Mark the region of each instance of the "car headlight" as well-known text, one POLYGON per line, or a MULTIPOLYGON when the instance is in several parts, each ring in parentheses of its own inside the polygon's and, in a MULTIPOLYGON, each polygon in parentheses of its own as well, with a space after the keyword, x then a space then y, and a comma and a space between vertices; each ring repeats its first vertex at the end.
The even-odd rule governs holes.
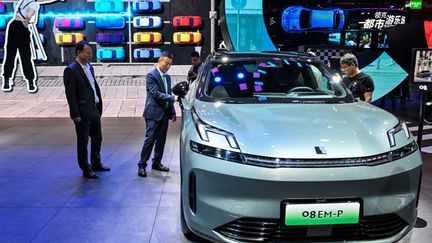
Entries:
POLYGON ((223 149, 205 145, 190 140, 190 144, 191 150, 197 153, 207 156, 220 159, 238 163, 244 163, 244 157, 240 152, 230 151, 223 149))
POLYGON ((211 132, 220 135, 225 136, 230 147, 235 149, 239 149, 239 147, 234 135, 231 133, 207 124, 200 119, 197 114, 195 110, 196 109, 192 109, 192 116, 193 122, 199 135, 201 139, 202 140, 208 142, 210 141, 208 134, 208 132, 211 132))
POLYGON ((407 139, 411 138, 410 137, 410 133, 407 126, 404 121, 399 120, 398 124, 393 128, 387 132, 388 139, 391 147, 397 146, 396 145, 395 134, 401 131, 403 131, 407 139))

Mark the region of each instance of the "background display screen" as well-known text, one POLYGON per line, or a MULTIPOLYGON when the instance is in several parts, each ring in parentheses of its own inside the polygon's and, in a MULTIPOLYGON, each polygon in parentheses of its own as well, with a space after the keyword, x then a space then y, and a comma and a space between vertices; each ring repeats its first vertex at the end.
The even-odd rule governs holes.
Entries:
POLYGON ((432 49, 417 49, 413 51, 413 67, 411 75, 412 81, 414 83, 432 83, 432 49))

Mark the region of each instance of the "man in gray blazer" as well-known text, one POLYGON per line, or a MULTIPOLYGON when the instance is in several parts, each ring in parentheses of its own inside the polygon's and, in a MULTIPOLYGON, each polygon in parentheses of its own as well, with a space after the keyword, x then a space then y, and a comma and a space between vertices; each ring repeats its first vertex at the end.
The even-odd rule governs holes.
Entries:
POLYGON ((91 46, 85 41, 81 41, 75 45, 76 60, 64 69, 64 79, 65 91, 69 107, 71 119, 74 121, 77 138, 77 153, 79 167, 82 169, 84 177, 94 179, 98 177, 94 171, 109 171, 110 169, 102 164, 100 154, 102 138, 101 128, 102 100, 101 93, 94 74, 94 69, 90 64, 93 53, 91 46), (91 166, 89 165, 87 148, 89 136, 91 139, 91 166))
POLYGON ((174 103, 176 99, 175 95, 171 95, 171 78, 167 73, 167 72, 171 66, 173 57, 170 53, 165 51, 161 55, 158 61, 157 67, 147 74, 146 81, 146 87, 147 95, 143 117, 145 117, 146 125, 146 131, 144 144, 141 153, 141 158, 138 164, 138 175, 142 177, 147 177, 146 170, 147 162, 150 158, 151 152, 154 146, 154 156, 151 169, 166 172, 170 169, 161 164, 168 128, 168 120, 176 121, 176 116, 174 107, 174 103))

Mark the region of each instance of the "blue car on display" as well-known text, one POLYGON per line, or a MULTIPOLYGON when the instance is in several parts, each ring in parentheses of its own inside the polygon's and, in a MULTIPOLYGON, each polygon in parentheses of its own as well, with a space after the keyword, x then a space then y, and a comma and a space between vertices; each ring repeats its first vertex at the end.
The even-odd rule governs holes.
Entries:
POLYGON ((7 25, 6 17, 4 16, 0 16, 0 30, 5 30, 7 25))
POLYGON ((38 19, 37 28, 39 30, 44 30, 46 28, 46 24, 44 20, 40 18, 38 19))
POLYGON ((136 28, 158 28, 162 27, 163 22, 161 17, 157 16, 138 16, 133 18, 133 27, 136 28))
POLYGON ((160 57, 162 51, 158 48, 146 49, 139 48, 141 49, 135 49, 134 52, 134 58, 139 60, 143 60, 156 59, 160 57))
POLYGON ((42 45, 45 45, 47 43, 47 39, 44 34, 40 33, 39 34, 40 40, 42 45))
POLYGON ((153 12, 158 12, 162 10, 162 5, 160 1, 139 0, 138 0, 135 0, 133 3, 132 7, 134 12, 140 13, 153 12))
POLYGON ((98 44, 105 45, 120 45, 124 43, 125 41, 125 37, 123 32, 100 32, 96 34, 96 41, 98 44))
POLYGON ((95 22, 96 27, 100 29, 123 29, 125 26, 125 20, 123 17, 119 16, 97 16, 95 22))
POLYGON ((345 22, 345 17, 344 10, 337 8, 326 9, 320 8, 308 8, 301 6, 290 6, 285 9, 282 14, 282 25, 283 29, 287 32, 302 32, 306 31, 327 32, 334 32, 341 31, 344 26, 345 22))
POLYGON ((245 53, 223 52, 210 55, 195 80, 187 88, 187 82, 180 82, 173 87, 173 92, 181 98, 182 118, 180 137, 180 205, 181 228, 184 234, 191 239, 200 236, 214 242, 396 242, 412 229, 416 221, 423 162, 417 143, 404 122, 390 113, 375 106, 355 99, 340 77, 321 61, 309 53, 283 52, 251 52, 245 53), (179 91, 189 90, 186 96, 177 91, 179 84, 186 86, 179 91))
POLYGON ((122 0, 95 0, 95 8, 96 12, 105 13, 122 12, 124 9, 124 4, 122 0))
POLYGON ((125 58, 125 51, 123 48, 119 47, 117 48, 103 48, 97 49, 97 59, 100 61, 123 61, 125 58))
POLYGON ((5 43, 6 37, 6 36, 5 32, 0 32, 0 47, 3 47, 5 43))

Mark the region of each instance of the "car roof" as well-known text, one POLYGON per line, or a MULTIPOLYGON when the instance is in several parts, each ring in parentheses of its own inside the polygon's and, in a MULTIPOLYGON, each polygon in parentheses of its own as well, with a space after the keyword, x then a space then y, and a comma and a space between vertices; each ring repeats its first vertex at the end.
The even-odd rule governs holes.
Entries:
POLYGON ((269 57, 270 58, 293 58, 301 60, 304 59, 304 60, 308 59, 309 60, 318 61, 318 59, 313 55, 309 53, 303 52, 296 52, 292 51, 288 52, 272 51, 258 51, 254 52, 223 52, 215 53, 212 57, 213 60, 218 61, 223 58, 225 57, 239 59, 246 59, 263 58, 269 57))

